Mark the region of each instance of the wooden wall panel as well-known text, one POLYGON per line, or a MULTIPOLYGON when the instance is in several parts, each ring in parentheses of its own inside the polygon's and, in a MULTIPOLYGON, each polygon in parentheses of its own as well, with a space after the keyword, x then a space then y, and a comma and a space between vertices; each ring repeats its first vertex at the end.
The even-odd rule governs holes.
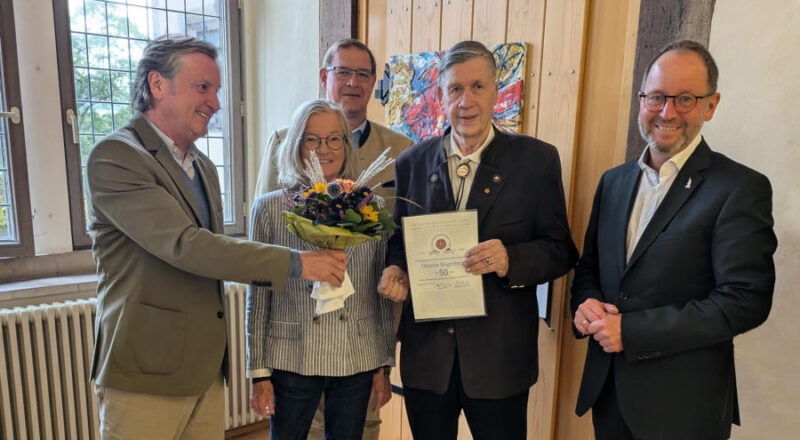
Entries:
POLYGON ((506 40, 506 31, 508 4, 508 0, 474 0, 472 28, 472 39, 483 42, 486 46, 506 42, 512 42, 506 40))
MULTIPOLYGON (((630 92, 633 80, 633 68, 636 49, 639 0, 626 0, 610 3, 592 2, 589 11, 590 20, 587 30, 586 58, 584 63, 582 79, 583 84, 573 176, 570 222, 576 244, 581 249, 596 186, 602 173, 606 170, 624 162, 627 141, 628 117, 631 111, 630 92)), ((586 348, 586 340, 577 340, 572 336, 571 321, 565 300, 565 316, 561 328, 562 337, 556 415, 556 440, 588 440, 594 438, 590 413, 578 419, 574 411, 584 363, 586 348)))
POLYGON ((386 40, 386 57, 401 54, 411 53, 412 17, 411 9, 412 5, 412 0, 387 0, 387 12, 385 29, 387 34, 386 40))
MULTIPOLYGON (((542 57, 539 105, 541 109, 539 113, 537 137, 553 144, 558 148, 561 159, 565 193, 569 199, 580 92, 580 81, 583 57, 587 0, 563 0, 556 2, 548 2, 545 9, 544 34, 542 42, 542 57)), ((531 399, 534 410, 529 417, 529 439, 552 439, 555 429, 555 411, 558 394, 558 379, 561 342, 564 333, 561 329, 565 308, 566 281, 564 277, 553 282, 552 297, 552 329, 540 333, 539 341, 540 363, 539 383, 532 389, 531 399)))
MULTIPOLYGON (((359 0, 359 31, 358 38, 368 46, 376 59, 377 81, 383 78, 384 65, 388 62, 387 41, 387 3, 385 0, 381 1, 371 0, 359 0)), ((368 105, 367 114, 367 119, 383 124, 386 118, 384 108, 378 99, 371 99, 368 105)))
POLYGON ((473 11, 473 6, 474 0, 439 0, 444 2, 442 22, 441 49, 446 50, 458 42, 461 41, 473 39, 472 31, 473 11))
POLYGON ((428 51, 439 50, 441 38, 442 22, 442 9, 440 4, 440 0, 413 0, 412 25, 412 32, 411 49, 412 53, 428 51))
POLYGON ((524 110, 522 128, 521 132, 536 137, 538 128, 539 95, 541 72, 542 42, 544 31, 545 0, 508 0, 508 6, 506 42, 524 42, 528 44, 526 63, 526 71, 523 100, 524 110))

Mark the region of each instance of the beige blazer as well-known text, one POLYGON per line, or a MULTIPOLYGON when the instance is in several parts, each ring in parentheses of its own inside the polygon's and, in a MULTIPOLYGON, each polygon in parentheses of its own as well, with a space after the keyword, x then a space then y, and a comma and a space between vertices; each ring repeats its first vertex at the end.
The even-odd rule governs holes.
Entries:
POLYGON ((99 142, 90 153, 87 166, 90 222, 89 232, 93 241, 93 253, 98 273, 97 309, 94 352, 91 375, 100 385, 146 393, 181 396, 202 394, 222 370, 226 372, 226 325, 221 279, 284 289, 289 271, 290 250, 224 236, 220 187, 214 164, 202 153, 196 160, 197 177, 201 179, 209 204, 211 221, 210 230, 200 227, 200 216, 184 174, 165 144, 141 114, 137 114, 128 125, 99 142))

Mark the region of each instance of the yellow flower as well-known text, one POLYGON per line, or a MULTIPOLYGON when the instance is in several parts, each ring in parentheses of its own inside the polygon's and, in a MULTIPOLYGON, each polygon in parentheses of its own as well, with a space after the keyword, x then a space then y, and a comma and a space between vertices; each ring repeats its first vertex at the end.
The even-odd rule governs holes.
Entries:
POLYGON ((313 186, 313 191, 319 193, 325 193, 327 188, 327 184, 324 182, 315 182, 313 186))
POLYGON ((365 205, 365 206, 359 209, 360 214, 362 215, 364 219, 370 222, 374 222, 378 221, 379 213, 373 206, 369 205, 365 205))

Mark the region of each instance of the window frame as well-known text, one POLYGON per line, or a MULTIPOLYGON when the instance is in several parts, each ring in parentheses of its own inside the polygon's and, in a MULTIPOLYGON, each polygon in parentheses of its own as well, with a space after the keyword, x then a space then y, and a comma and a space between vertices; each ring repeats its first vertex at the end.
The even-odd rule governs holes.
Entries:
POLYGON ((30 256, 34 255, 33 227, 24 133, 24 111, 21 100, 19 65, 17 54, 16 33, 12 0, 0 0, 0 40, 2 55, 2 72, 5 88, 4 92, 7 108, 0 108, 4 112, 13 107, 19 108, 23 120, 15 124, 9 120, 7 125, 9 142, 9 167, 11 178, 15 220, 17 226, 18 240, 17 244, 0 244, 0 257, 11 257, 30 256))
MULTIPOLYGON (((53 0, 53 5, 60 94, 60 107, 62 122, 62 131, 64 139, 73 250, 87 249, 92 246, 87 230, 82 173, 80 144, 73 142, 73 120, 77 124, 76 102, 70 29, 69 0, 53 0)), ((229 84, 223 84, 228 90, 230 105, 227 109, 229 113, 230 146, 226 153, 230 158, 230 169, 233 174, 229 190, 229 196, 232 202, 232 223, 226 223, 224 227, 225 235, 245 235, 244 205, 245 201, 244 148, 243 144, 242 81, 240 14, 239 2, 235 0, 221 0, 226 20, 225 32, 219 37, 225 39, 228 55, 227 59, 218 59, 218 63, 228 69, 229 84)))

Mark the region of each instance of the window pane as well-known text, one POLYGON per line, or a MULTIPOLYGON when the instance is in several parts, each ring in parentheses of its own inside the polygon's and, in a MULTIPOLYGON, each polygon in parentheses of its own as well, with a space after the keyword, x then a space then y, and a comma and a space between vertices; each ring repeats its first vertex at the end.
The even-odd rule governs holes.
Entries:
POLYGON ((86 35, 81 33, 73 33, 72 38, 72 43, 73 61, 74 67, 83 67, 88 66, 87 50, 86 35))
POLYGON ((186 11, 191 13, 195 13, 202 14, 203 12, 203 0, 186 0, 186 11))
POLYGON ((186 25, 186 15, 182 13, 175 12, 169 11, 167 14, 168 19, 167 28, 167 32, 170 34, 187 34, 186 25))
POLYGON ((167 9, 178 11, 184 11, 185 9, 184 0, 167 0, 167 9))
POLYGON ((76 97, 77 100, 90 100, 89 83, 89 70, 84 68, 74 68, 74 85, 76 97))
POLYGON ((89 71, 91 99, 94 101, 110 101, 111 98, 109 72, 105 70, 92 69, 89 71))
POLYGON ((111 85, 112 101, 115 102, 130 104, 131 100, 130 90, 131 84, 130 73, 126 71, 122 71, 120 72, 111 72, 111 85))
POLYGON ((86 32, 85 21, 85 17, 84 4, 83 0, 69 0, 70 20, 70 27, 73 32, 86 32))
POLYGON ((87 38, 89 59, 88 57, 89 67, 108 68, 108 38, 103 36, 89 35, 87 38))
POLYGON ((90 33, 105 35, 107 34, 106 17, 106 1, 89 0, 84 2, 85 8, 86 31, 90 33))
POLYGON ((128 40, 125 38, 110 38, 109 42, 110 50, 110 69, 130 70, 130 59, 128 45, 128 40))
POLYGON ((79 122, 81 158, 81 168, 85 170, 86 156, 93 145, 107 135, 127 124, 134 112, 130 105, 132 84, 138 62, 148 41, 166 34, 185 34, 203 39, 218 47, 220 54, 219 61, 222 68, 223 88, 219 95, 222 108, 209 123, 208 141, 204 138, 197 141, 197 147, 210 156, 218 168, 223 195, 224 215, 226 223, 234 222, 232 194, 232 165, 230 117, 226 109, 231 108, 228 93, 230 73, 225 71, 227 52, 223 35, 226 25, 222 12, 224 3, 218 0, 68 0, 70 6, 71 42, 77 110, 79 122))
POLYGON ((216 0, 205 0, 204 2, 205 14, 210 15, 216 16, 220 16, 220 1, 216 0))
POLYGON ((128 24, 126 6, 123 4, 119 4, 109 3, 107 8, 108 26, 108 35, 124 37, 127 37, 128 33, 128 24))

